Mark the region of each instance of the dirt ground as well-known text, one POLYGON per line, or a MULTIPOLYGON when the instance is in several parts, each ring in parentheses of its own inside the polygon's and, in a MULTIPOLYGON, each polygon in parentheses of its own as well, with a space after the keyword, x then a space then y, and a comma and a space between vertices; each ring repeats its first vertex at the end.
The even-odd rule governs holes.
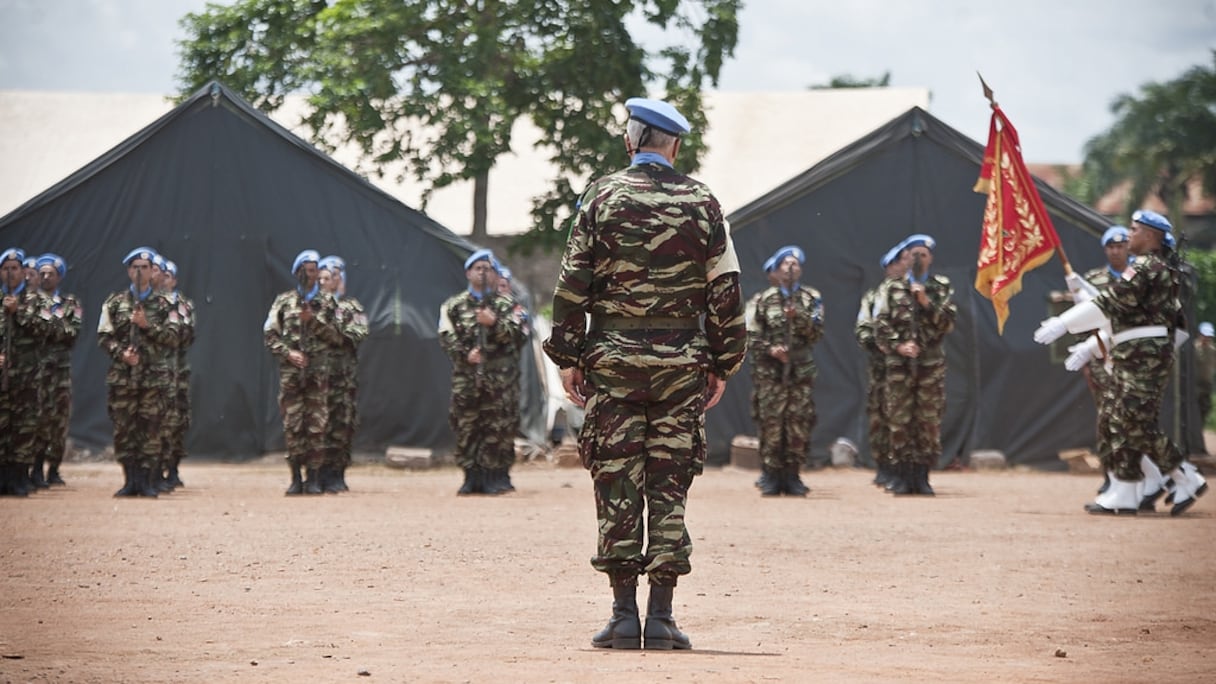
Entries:
POLYGON ((115 463, 66 464, 67 488, 0 503, 0 682, 599 682, 617 680, 689 682, 1199 682, 1216 677, 1216 495, 1209 495, 1184 516, 1092 517, 1080 510, 1098 484, 1096 477, 1019 471, 936 473, 937 498, 894 498, 871 487, 868 470, 827 470, 808 473, 809 498, 761 499, 753 488, 754 470, 711 469, 693 485, 688 512, 695 570, 676 588, 675 615, 694 643, 692 652, 597 651, 588 642, 609 616, 611 595, 605 580, 588 566, 596 532, 590 484, 584 471, 531 463, 515 469, 516 494, 458 499, 459 472, 453 468, 414 472, 364 464, 349 472, 350 494, 285 498, 286 468, 265 461, 241 465, 186 463, 181 472, 188 487, 156 500, 113 499, 122 477, 115 463))

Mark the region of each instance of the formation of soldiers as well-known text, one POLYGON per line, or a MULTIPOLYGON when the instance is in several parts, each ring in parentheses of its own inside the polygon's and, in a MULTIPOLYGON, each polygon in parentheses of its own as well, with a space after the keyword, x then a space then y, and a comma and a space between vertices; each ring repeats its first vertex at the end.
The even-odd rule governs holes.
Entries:
POLYGON ((351 460, 352 441, 357 427, 357 348, 369 334, 368 321, 362 304, 346 294, 347 281, 345 260, 335 255, 322 258, 316 250, 301 251, 291 267, 298 285, 274 298, 264 325, 264 344, 280 363, 279 401, 287 450, 286 458, 291 476, 286 495, 338 493, 350 490, 344 477, 351 460))
POLYGON ((26 496, 40 489, 66 484, 59 472, 66 448, 68 420, 71 402, 70 354, 81 327, 83 312, 78 300, 59 289, 68 267, 63 258, 51 253, 28 257, 21 248, 9 248, 0 254, 0 291, 3 295, 0 318, 0 441, 0 496, 26 496))

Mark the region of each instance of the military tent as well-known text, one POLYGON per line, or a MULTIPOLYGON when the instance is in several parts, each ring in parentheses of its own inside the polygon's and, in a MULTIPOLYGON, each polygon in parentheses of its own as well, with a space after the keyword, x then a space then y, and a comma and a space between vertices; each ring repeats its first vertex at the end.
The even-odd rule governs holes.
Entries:
MULTIPOLYGON (((863 461, 869 463, 865 403, 867 361, 853 334, 862 293, 881 281, 880 255, 911 233, 928 233, 938 240, 932 269, 952 280, 958 312, 956 329, 947 337, 947 411, 943 426, 943 466, 980 449, 1000 449, 1011 463, 1058 468, 1058 451, 1094 445, 1095 409, 1082 376, 1065 371, 1060 357, 1032 340, 1033 331, 1048 314, 1049 291, 1063 289, 1063 268, 1056 258, 1025 276, 1023 291, 1014 298, 1003 336, 998 334, 992 305, 973 288, 985 196, 973 192, 984 148, 916 106, 728 216, 743 272, 745 298, 768 286, 760 264, 780 246, 796 243, 807 251, 802 282, 820 290, 826 307, 826 335, 813 351, 819 369, 814 394, 819 420, 813 433, 812 462, 826 462, 830 445, 842 436, 862 446, 863 461)), ((1069 260, 1079 273, 1106 264, 1099 238, 1111 221, 1038 180, 1037 184, 1069 260)), ((707 419, 713 460, 724 461, 726 446, 735 435, 756 433, 750 417, 750 369, 748 365, 707 419)), ((1201 425, 1190 383, 1176 383, 1166 404, 1186 407, 1165 417, 1166 426, 1189 452, 1203 453, 1201 425)))
MULTIPOLYGON (((267 117, 222 84, 212 83, 196 92, 177 107, 0 220, 0 244, 62 255, 71 267, 62 288, 81 297, 87 318, 73 358, 74 402, 69 436, 84 446, 97 447, 111 443, 104 376, 110 360, 96 347, 96 319, 105 296, 128 285, 121 258, 135 246, 148 245, 177 261, 182 291, 195 300, 198 312, 197 340, 191 350, 193 423, 187 447, 194 456, 239 460, 284 448, 277 399, 277 363, 263 347, 261 328, 275 294, 295 286, 290 271, 293 256, 307 247, 346 258, 350 293, 368 310, 372 333, 360 348, 360 426, 355 449, 377 451, 394 444, 445 449, 454 442, 447 423, 450 365, 435 339, 439 308, 444 299, 467 286, 462 263, 475 246, 367 182, 267 117)), ((544 400, 533 353, 524 353, 525 432, 538 441, 544 437, 544 400)))

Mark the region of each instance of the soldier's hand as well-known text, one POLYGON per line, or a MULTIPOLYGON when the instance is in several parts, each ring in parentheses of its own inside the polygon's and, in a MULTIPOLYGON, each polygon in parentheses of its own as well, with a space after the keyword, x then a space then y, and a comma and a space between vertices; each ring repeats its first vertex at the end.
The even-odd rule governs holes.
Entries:
POLYGON ((147 319, 146 314, 142 306, 138 306, 132 311, 131 318, 132 323, 141 329, 146 329, 149 327, 149 323, 147 319))
POLYGON ((919 345, 913 341, 906 341, 896 346, 896 351, 901 355, 908 358, 918 358, 920 351, 919 345))
POLYGON ((584 408, 587 400, 590 396, 590 389, 587 385, 583 371, 577 368, 567 368, 560 371, 563 388, 568 399, 573 403, 580 408, 584 408))
POLYGON ((913 295, 915 296, 920 307, 927 308, 930 304, 924 285, 920 283, 913 283, 910 289, 913 295))
POLYGON ((3 308, 9 313, 15 313, 18 306, 18 298, 14 295, 8 295, 3 298, 3 308))
POLYGON ((1046 345, 1051 343, 1058 339, 1068 332, 1067 325, 1060 317, 1053 317, 1043 321, 1034 334, 1034 340, 1038 343, 1046 345))
POLYGON ((140 355, 135 349, 128 347, 123 350, 121 358, 123 362, 132 367, 137 366, 140 362, 140 355))
POLYGON ((307 355, 300 351, 294 350, 288 353, 288 360, 290 364, 298 368, 306 368, 308 365, 308 359, 307 355))
POLYGON ((487 307, 482 307, 477 309, 476 315, 476 319, 479 324, 488 327, 493 327, 497 320, 497 316, 492 310, 487 307))
POLYGON ((783 345, 773 345, 770 349, 769 355, 784 363, 788 362, 789 357, 787 348, 783 345))
POLYGON ((719 378, 712 371, 707 378, 707 391, 706 410, 712 408, 719 402, 723 395, 726 385, 726 381, 719 378))
POLYGON ((312 309, 306 301, 300 308, 299 317, 302 322, 306 322, 310 321, 315 317, 312 309))
POLYGON ((480 347, 475 347, 467 353, 466 359, 470 365, 480 365, 482 362, 482 355, 480 347))

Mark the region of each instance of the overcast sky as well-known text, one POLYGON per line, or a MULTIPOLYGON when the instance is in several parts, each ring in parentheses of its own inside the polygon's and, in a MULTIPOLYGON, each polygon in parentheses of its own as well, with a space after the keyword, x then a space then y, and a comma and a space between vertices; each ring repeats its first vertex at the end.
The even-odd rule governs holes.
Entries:
MULTIPOLYGON (((977 69, 995 90, 997 100, 1018 129, 1028 162, 1079 162, 1085 141, 1111 125, 1110 103, 1118 94, 1138 94, 1141 84, 1175 79, 1193 65, 1213 66, 1212 48, 1216 48, 1216 0, 1016 0, 1000 3, 965 0, 744 0, 739 44, 734 58, 725 66, 720 88, 733 91, 795 91, 845 73, 869 79, 890 71, 893 85, 931 89, 931 113, 981 143, 987 134, 988 112, 976 75, 977 69)), ((0 90, 27 89, 172 93, 178 66, 175 41, 183 36, 177 22, 186 12, 202 12, 208 0, 0 0, 0 90)), ((774 131, 785 136, 797 131, 774 131)))

